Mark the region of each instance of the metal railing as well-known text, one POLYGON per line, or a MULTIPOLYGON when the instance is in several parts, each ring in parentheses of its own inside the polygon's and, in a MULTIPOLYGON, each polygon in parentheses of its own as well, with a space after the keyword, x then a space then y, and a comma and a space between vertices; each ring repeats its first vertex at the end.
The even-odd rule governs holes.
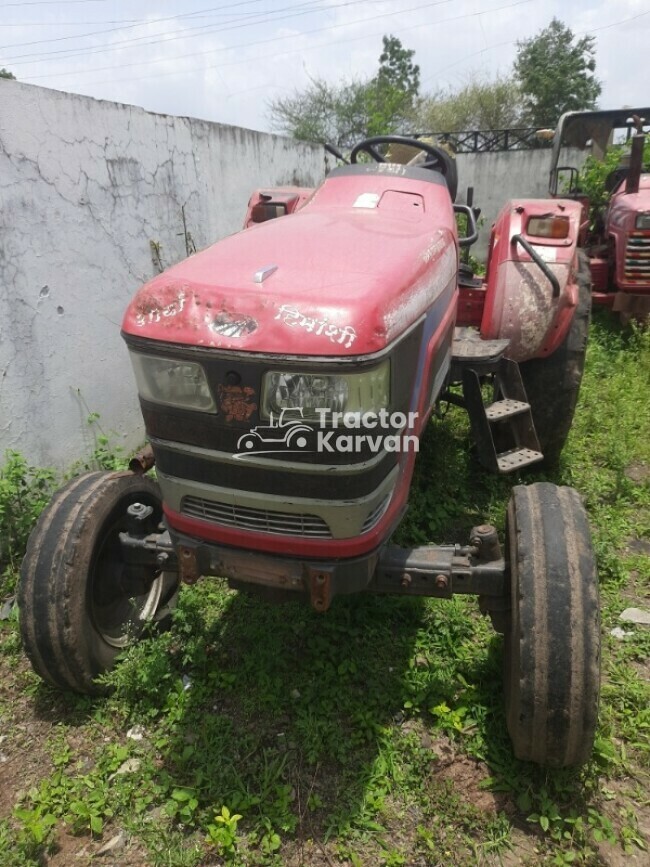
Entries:
POLYGON ((414 137, 431 137, 441 144, 448 144, 457 153, 483 153, 503 151, 524 150, 547 148, 551 147, 552 143, 550 139, 539 136, 539 128, 516 128, 496 130, 474 130, 450 132, 429 132, 417 133, 414 137))

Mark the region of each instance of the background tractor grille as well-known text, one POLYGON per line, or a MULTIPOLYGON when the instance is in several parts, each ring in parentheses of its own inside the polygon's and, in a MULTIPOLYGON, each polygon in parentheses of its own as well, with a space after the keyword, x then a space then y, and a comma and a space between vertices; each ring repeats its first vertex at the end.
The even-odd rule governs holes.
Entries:
POLYGON ((630 235, 627 246, 625 260, 625 276, 626 280, 642 283, 650 283, 650 234, 638 232, 630 235))
POLYGON ((328 525, 322 518, 312 515, 290 513, 238 506, 187 495, 181 502, 181 512, 186 515, 240 529, 283 535, 299 536, 313 538, 333 538, 328 525))

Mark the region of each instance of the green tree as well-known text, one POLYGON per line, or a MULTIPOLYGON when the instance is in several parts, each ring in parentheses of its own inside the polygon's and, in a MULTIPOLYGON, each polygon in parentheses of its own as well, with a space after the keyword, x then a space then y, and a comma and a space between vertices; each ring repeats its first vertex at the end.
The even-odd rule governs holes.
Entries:
POLYGON ((309 85, 302 91, 296 90, 291 96, 278 98, 269 104, 270 117, 273 128, 301 140, 328 142, 342 148, 348 148, 362 138, 404 130, 408 126, 419 91, 419 67, 413 62, 414 50, 405 49, 395 36, 384 36, 378 71, 371 79, 346 81, 332 84, 322 78, 311 79, 309 85))
POLYGON ((573 110, 594 109, 602 89, 601 84, 595 76, 595 37, 587 35, 577 40, 570 28, 554 17, 549 25, 532 38, 517 43, 518 48, 514 68, 523 96, 525 116, 530 125, 543 126, 554 126, 563 112, 573 110))
POLYGON ((482 130, 511 128, 521 125, 523 109, 521 91, 516 81, 510 77, 497 76, 494 80, 488 80, 474 77, 457 90, 441 91, 423 98, 419 101, 413 114, 413 123, 419 131, 444 132, 452 132, 462 130, 482 130))
POLYGON ((4 68, 0 68, 0 79, 11 79, 15 80, 15 76, 9 71, 6 68, 2 67, 4 68))
POLYGON ((368 82, 354 81, 332 84, 323 79, 310 79, 310 84, 303 91, 295 91, 292 96, 279 98, 270 102, 270 115, 273 128, 289 135, 298 140, 330 143, 346 149, 355 141, 366 136, 369 123, 369 105, 368 82))
POLYGON ((408 131, 415 103, 419 93, 420 75, 420 67, 413 62, 414 50, 404 48, 398 38, 391 35, 383 37, 383 49, 379 59, 380 66, 377 75, 367 84, 368 117, 367 135, 376 135, 408 131))
POLYGON ((390 87, 400 92, 404 97, 414 99, 418 96, 420 81, 420 67, 413 62, 414 50, 404 48, 401 42, 396 36, 383 36, 383 49, 379 58, 380 66, 375 80, 378 87, 390 87))

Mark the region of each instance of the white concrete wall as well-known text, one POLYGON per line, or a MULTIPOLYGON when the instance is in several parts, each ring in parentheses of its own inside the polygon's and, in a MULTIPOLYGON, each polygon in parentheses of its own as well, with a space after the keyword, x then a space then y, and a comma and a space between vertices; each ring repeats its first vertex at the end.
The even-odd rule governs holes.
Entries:
MULTIPOLYGON (((482 223, 478 242, 471 249, 473 255, 484 261, 487 251, 491 227, 503 206, 509 200, 519 198, 548 198, 551 153, 550 149, 469 154, 460 154, 456 156, 459 180, 457 201, 464 204, 465 200, 468 186, 474 186, 474 205, 481 208, 482 223)), ((585 160, 586 152, 573 149, 562 149, 559 165, 572 165, 579 168, 585 160)))
POLYGON ((97 411, 101 428, 128 451, 140 443, 143 432, 130 366, 119 330, 123 311, 136 288, 155 274, 150 243, 158 243, 165 267, 186 257, 181 208, 198 250, 241 228, 249 196, 256 187, 295 183, 313 186, 325 175, 325 155, 322 147, 301 145, 285 138, 199 120, 151 114, 140 109, 0 79, 0 466, 5 449, 19 449, 35 464, 67 467, 93 452, 97 427, 87 425, 88 413, 97 411))

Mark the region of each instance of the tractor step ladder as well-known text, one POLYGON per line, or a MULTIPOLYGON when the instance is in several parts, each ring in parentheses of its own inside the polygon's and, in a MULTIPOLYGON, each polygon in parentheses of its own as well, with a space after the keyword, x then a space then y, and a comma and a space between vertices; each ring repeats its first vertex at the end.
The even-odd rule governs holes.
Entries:
POLYGON ((509 344, 509 340, 483 340, 475 329, 457 328, 453 345, 452 376, 457 381, 462 381, 464 406, 467 410, 480 461, 489 470, 502 474, 514 472, 544 459, 535 429, 531 412, 518 364, 503 356, 509 344), (493 378, 493 402, 485 403, 482 387, 483 380, 488 375, 493 378))

